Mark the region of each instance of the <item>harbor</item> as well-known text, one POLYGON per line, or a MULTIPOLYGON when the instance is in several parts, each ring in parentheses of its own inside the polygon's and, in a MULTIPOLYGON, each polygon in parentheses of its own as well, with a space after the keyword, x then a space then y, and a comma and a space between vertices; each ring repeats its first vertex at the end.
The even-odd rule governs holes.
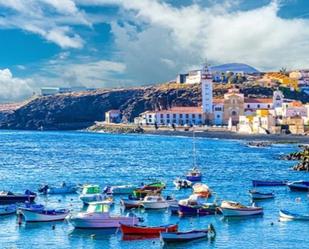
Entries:
MULTIPOLYGON (((295 171, 291 170, 296 161, 280 160, 282 156, 299 150, 298 144, 271 144, 265 147, 249 147, 245 141, 196 137, 194 141, 196 166, 200 169, 202 176, 201 182, 210 188, 212 195, 206 201, 220 203, 225 200, 234 201, 251 208, 252 197, 248 190, 255 190, 264 193, 272 193, 272 198, 254 201, 254 206, 263 208, 263 215, 244 217, 226 217, 218 212, 209 215, 183 216, 172 214, 168 207, 155 210, 137 208, 127 211, 119 202, 128 195, 113 195, 114 204, 110 209, 111 215, 127 216, 129 214, 138 217, 140 225, 153 227, 171 224, 178 224, 178 231, 183 231, 207 229, 211 223, 217 233, 215 239, 202 239, 181 244, 163 245, 159 237, 123 236, 120 229, 76 229, 70 219, 56 222, 22 222, 13 214, 0 217, 1 224, 0 235, 3 248, 19 247, 28 248, 44 247, 53 248, 163 248, 231 248, 267 248, 290 248, 296 244, 305 248, 309 240, 303 231, 309 229, 307 221, 283 221, 279 219, 279 210, 288 210, 281 215, 300 214, 309 214, 307 192, 291 191, 288 186, 277 186, 279 180, 289 182, 308 179, 307 172, 295 171), (254 187, 251 180, 278 180, 268 187, 254 187)), ((88 184, 97 185, 102 189, 107 186, 124 185, 131 184, 135 186, 145 185, 161 180, 166 186, 162 191, 162 197, 170 196, 178 200, 186 200, 193 192, 192 188, 177 189, 173 182, 177 177, 184 178, 194 164, 192 156, 192 137, 139 134, 103 134, 83 132, 44 132, 22 131, 1 131, 3 141, 0 146, 1 166, 1 189, 19 194, 28 189, 38 194, 35 200, 37 205, 41 204, 51 209, 68 209, 72 217, 86 210, 79 194, 48 194, 38 193, 38 188, 47 184, 51 186, 60 186, 63 181, 69 190, 72 183, 82 185, 88 184)), ((196 192, 205 190, 201 188, 193 188, 196 192)))

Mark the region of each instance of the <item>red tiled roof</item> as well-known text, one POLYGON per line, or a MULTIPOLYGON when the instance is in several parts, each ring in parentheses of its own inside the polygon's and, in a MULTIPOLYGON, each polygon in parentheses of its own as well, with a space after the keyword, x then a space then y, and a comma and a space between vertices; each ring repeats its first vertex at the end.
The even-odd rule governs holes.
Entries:
POLYGON ((245 98, 245 103, 269 103, 269 104, 273 102, 273 99, 271 98, 245 98))
POLYGON ((158 111, 156 112, 160 113, 202 113, 202 107, 172 107, 171 109, 158 111))

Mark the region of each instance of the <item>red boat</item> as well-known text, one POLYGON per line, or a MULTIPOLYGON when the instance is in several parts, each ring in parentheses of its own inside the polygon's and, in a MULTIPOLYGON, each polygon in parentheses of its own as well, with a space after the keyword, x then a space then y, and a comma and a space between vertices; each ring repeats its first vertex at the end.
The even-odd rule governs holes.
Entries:
POLYGON ((155 226, 151 227, 135 225, 127 225, 121 224, 120 228, 122 232, 124 235, 129 234, 146 234, 150 235, 150 234, 159 236, 161 232, 177 232, 178 230, 178 224, 172 224, 160 226, 155 226))

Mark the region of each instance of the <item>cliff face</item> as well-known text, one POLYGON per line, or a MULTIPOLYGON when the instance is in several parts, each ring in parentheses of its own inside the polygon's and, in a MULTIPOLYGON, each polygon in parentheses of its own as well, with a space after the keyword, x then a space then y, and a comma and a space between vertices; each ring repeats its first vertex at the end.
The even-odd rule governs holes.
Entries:
POLYGON ((43 128, 45 130, 72 130, 85 128, 91 125, 96 121, 103 121, 105 112, 111 109, 119 109, 123 112, 123 121, 132 121, 140 113, 146 110, 159 108, 163 109, 175 104, 192 105, 196 105, 199 99, 197 91, 198 87, 196 86, 191 89, 165 89, 158 87, 146 87, 127 89, 121 89, 70 94, 61 94, 52 96, 40 97, 35 99, 14 111, 6 112, 2 112, 0 116, 0 129, 18 129, 35 130, 43 128))
MULTIPOLYGON (((6 112, 4 111, 0 112, 0 128, 5 129, 21 129, 36 130, 42 128, 45 130, 69 130, 82 129, 91 125, 96 121, 103 121, 105 112, 111 109, 120 109, 123 115, 123 121, 132 122, 134 118, 146 110, 165 109, 174 106, 198 106, 201 102, 201 90, 200 85, 165 85, 124 89, 105 90, 89 92, 68 94, 62 94, 36 98, 13 111, 6 112)), ((253 96, 266 97, 272 95, 272 90, 267 88, 249 88, 240 89, 247 96, 251 95, 253 96)), ((214 88, 214 97, 221 97, 227 91, 226 87, 222 86, 214 88)))

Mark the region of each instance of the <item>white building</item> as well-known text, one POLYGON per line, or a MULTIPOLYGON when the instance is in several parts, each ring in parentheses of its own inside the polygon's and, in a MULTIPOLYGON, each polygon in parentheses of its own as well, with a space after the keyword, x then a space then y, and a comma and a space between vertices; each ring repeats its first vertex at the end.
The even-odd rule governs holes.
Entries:
POLYGON ((121 114, 120 110, 112 109, 105 113, 105 122, 108 123, 119 123, 121 120, 121 114))
POLYGON ((202 75, 201 70, 193 70, 189 72, 185 79, 185 83, 190 84, 197 84, 201 83, 202 79, 202 75))
POLYGON ((142 125, 156 125, 154 124, 166 126, 174 124, 177 125, 200 125, 203 123, 202 108, 200 107, 172 107, 171 109, 159 111, 147 111, 141 114, 139 118, 135 120, 135 123, 142 125))

